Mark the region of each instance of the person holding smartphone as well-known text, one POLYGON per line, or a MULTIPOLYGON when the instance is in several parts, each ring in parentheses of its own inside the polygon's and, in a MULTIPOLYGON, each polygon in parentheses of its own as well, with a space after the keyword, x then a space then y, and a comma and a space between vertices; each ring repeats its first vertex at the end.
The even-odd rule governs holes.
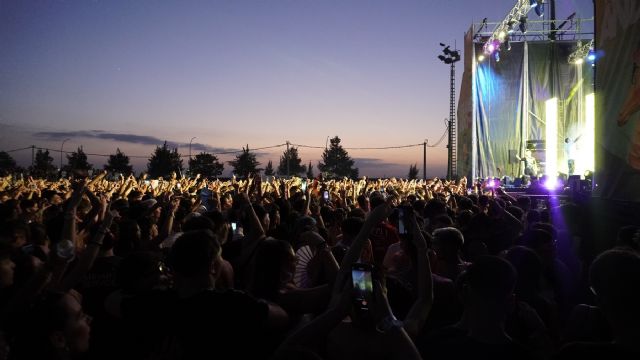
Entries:
POLYGON ((360 255, 369 235, 376 225, 386 218, 392 209, 386 203, 378 206, 370 214, 345 256, 333 287, 333 294, 328 310, 306 326, 293 333, 282 345, 278 351, 280 355, 291 354, 301 350, 305 353, 326 354, 328 358, 409 359, 417 359, 421 358, 408 334, 416 334, 430 308, 432 297, 430 274, 424 239, 419 247, 424 255, 418 262, 418 267, 425 272, 420 274, 421 281, 418 285, 418 299, 403 322, 396 319, 389 305, 382 282, 376 278, 375 268, 370 265, 356 262, 360 255), (370 317, 370 322, 353 321, 358 318, 358 313, 370 317), (326 343, 318 340, 326 338, 326 343))

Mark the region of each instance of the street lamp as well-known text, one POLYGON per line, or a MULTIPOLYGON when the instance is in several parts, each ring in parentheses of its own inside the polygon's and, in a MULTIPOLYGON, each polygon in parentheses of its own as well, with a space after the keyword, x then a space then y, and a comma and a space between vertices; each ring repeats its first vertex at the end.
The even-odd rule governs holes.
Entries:
POLYGON ((62 170, 63 154, 63 147, 66 141, 70 140, 70 138, 66 138, 68 139, 64 139, 61 145, 60 150, 60 175, 62 174, 62 170))
POLYGON ((190 139, 189 146, 189 176, 191 176, 191 169, 190 165, 191 157, 191 151, 192 141, 198 137, 193 137, 190 139))

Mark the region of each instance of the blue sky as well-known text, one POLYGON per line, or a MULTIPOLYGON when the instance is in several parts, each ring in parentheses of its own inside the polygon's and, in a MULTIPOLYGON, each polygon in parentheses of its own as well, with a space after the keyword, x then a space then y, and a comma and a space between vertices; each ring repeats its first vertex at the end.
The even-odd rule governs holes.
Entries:
MULTIPOLYGON (((427 138, 432 144, 445 132, 444 120, 448 115, 448 67, 439 61, 440 42, 462 46, 464 31, 484 17, 499 22, 516 2, 499 0, 472 1, 468 0, 433 1, 425 0, 316 0, 246 1, 100 0, 66 1, 0 0, 0 151, 35 145, 58 150, 66 137, 65 151, 83 146, 86 153, 109 154, 119 148, 130 156, 137 172, 147 167, 145 158, 166 139, 186 155, 190 139, 194 136, 192 152, 236 150, 247 144, 253 149, 286 143, 324 146, 328 137, 338 135, 346 148, 395 146, 421 143, 427 138)), ((422 174, 422 146, 392 150, 350 150, 363 176, 406 176, 410 164, 417 163, 422 174)), ((446 171, 446 150, 444 144, 427 150, 427 176, 443 176, 446 171)), ((583 18, 592 17, 592 0, 557 0, 559 19, 575 11, 583 18)), ((300 147, 299 152, 303 162, 317 164, 322 150, 300 147)), ((259 151, 259 159, 264 165, 271 159, 276 165, 284 147, 259 151)), ((30 164, 31 151, 11 153, 23 166, 30 164)), ((90 162, 101 167, 106 158, 91 155, 90 162)), ((52 153, 57 166, 60 154, 52 153)), ((457 74, 459 80, 462 74, 461 62, 457 74)))

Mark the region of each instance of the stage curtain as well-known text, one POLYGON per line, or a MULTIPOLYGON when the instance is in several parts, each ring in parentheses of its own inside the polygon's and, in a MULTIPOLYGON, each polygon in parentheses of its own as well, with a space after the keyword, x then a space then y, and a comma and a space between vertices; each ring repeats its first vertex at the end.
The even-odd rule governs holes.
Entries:
MULTIPOLYGON (((475 129, 477 162, 475 165, 477 176, 482 177, 510 175, 519 171, 520 163, 509 160, 509 150, 517 150, 521 148, 523 137, 521 125, 523 110, 522 82, 524 43, 512 44, 511 51, 501 51, 499 63, 494 56, 488 56, 483 62, 476 62, 474 101, 475 107, 475 129)), ((482 53, 482 44, 476 44, 476 54, 482 53)))
MULTIPOLYGON (((567 170, 564 143, 566 136, 574 139, 581 135, 584 122, 584 96, 592 86, 592 70, 584 65, 580 68, 567 62, 569 55, 576 47, 576 41, 537 41, 528 43, 520 42, 512 42, 510 51, 501 50, 499 63, 493 56, 482 62, 477 62, 474 83, 474 113, 476 144, 475 150, 477 155, 476 176, 484 178, 492 176, 521 176, 524 171, 522 164, 509 156, 510 149, 522 157, 529 141, 545 143, 545 101, 557 96, 559 103, 558 126, 556 133, 558 146, 558 170, 566 174, 567 170)), ((543 144, 540 150, 533 152, 539 162, 540 171, 544 172, 546 156, 543 144)), ((482 44, 476 44, 476 51, 480 53, 482 44)))

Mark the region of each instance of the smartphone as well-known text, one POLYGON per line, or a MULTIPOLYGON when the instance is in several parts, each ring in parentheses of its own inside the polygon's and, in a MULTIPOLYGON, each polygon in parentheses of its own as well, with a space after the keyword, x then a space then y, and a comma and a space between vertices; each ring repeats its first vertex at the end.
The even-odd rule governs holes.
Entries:
POLYGON ((330 200, 330 196, 329 191, 325 190, 323 193, 323 197, 325 201, 329 201, 330 200))
POLYGON ((303 180, 301 184, 301 188, 302 192, 306 192, 307 186, 307 181, 305 180, 303 180))
POLYGON ((231 225, 232 230, 235 234, 235 232, 237 229, 237 224, 236 222, 232 222, 231 225))
POLYGON ((144 180, 145 185, 148 185, 146 186, 150 185, 150 180, 144 180))
POLYGON ((405 211, 402 207, 398 208, 399 213, 398 216, 398 233, 401 235, 407 234, 407 233, 405 225, 405 211))
POLYGON ((356 263, 352 265, 352 275, 354 299, 354 309, 361 320, 371 319, 371 302, 373 298, 373 293, 372 264, 356 263))

